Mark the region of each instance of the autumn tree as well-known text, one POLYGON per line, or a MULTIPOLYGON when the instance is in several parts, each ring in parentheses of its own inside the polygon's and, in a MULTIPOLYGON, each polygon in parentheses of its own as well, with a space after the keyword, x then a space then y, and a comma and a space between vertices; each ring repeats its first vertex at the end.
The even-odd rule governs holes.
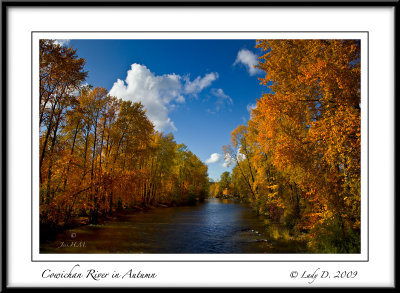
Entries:
POLYGON ((247 185, 251 201, 255 200, 257 196, 253 186, 254 182, 254 172, 250 163, 252 153, 251 146, 247 139, 247 128, 245 125, 241 125, 233 130, 231 134, 231 144, 223 146, 223 151, 225 158, 229 164, 235 164, 239 171, 245 184, 247 185))
POLYGON ((270 85, 270 93, 266 93, 258 101, 250 123, 257 129, 257 140, 263 153, 270 154, 272 164, 280 172, 289 177, 307 203, 299 226, 310 230, 311 244, 316 250, 335 252, 350 252, 359 251, 360 207, 360 53, 360 42, 356 40, 259 40, 257 46, 265 52, 257 67, 265 71, 267 75, 260 81, 265 85, 270 85))
POLYGON ((231 192, 232 191, 231 184, 232 179, 230 173, 227 171, 226 171, 222 173, 220 177, 218 193, 217 195, 220 197, 223 195, 229 195, 231 192))
POLYGON ((84 71, 85 58, 78 58, 75 50, 70 47, 61 46, 50 40, 40 40, 39 45, 40 59, 39 57, 40 67, 39 73, 40 91, 39 97, 40 103, 39 119, 40 139, 40 152, 39 156, 40 168, 39 176, 42 184, 46 179, 47 183, 46 189, 40 197, 48 202, 53 195, 53 191, 51 187, 53 172, 53 166, 57 160, 56 149, 59 136, 65 121, 65 116, 70 106, 74 104, 74 93, 85 79, 88 73, 84 71), (48 160, 44 162, 46 156, 48 160))
POLYGON ((207 197, 209 188, 207 166, 183 144, 177 144, 172 134, 157 133, 142 104, 118 99, 109 95, 106 89, 83 84, 87 75, 84 69, 85 60, 77 57, 76 50, 62 46, 51 40, 40 40, 40 115, 39 119, 40 139, 40 217, 42 228, 56 229, 73 225, 75 220, 81 223, 97 223, 102 218, 124 208, 140 208, 160 204, 192 204, 207 197))

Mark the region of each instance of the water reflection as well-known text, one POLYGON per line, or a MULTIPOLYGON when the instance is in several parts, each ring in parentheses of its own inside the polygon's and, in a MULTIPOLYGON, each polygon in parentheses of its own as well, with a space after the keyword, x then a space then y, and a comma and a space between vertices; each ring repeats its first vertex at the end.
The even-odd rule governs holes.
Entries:
POLYGON ((258 217, 247 207, 227 199, 209 199, 205 203, 187 207, 159 208, 148 211, 128 214, 100 225, 89 225, 66 231, 57 235, 54 240, 41 243, 41 253, 196 253, 260 253, 301 252, 302 246, 295 243, 280 243, 269 239, 263 220, 258 217))

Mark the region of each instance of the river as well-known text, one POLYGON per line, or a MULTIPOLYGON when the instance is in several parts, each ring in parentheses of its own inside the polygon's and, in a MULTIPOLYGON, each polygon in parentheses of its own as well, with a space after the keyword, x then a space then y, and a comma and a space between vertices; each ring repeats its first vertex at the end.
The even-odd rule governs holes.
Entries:
POLYGON ((263 219, 255 214, 249 207, 231 200, 219 199, 208 199, 204 203, 200 203, 195 206, 156 208, 146 211, 129 213, 105 222, 100 225, 87 225, 64 231, 56 235, 54 239, 42 242, 40 246, 40 253, 176 253, 194 253, 198 254, 205 253, 211 254, 216 253, 297 253, 306 252, 304 243, 293 240, 280 240, 272 239, 263 219))

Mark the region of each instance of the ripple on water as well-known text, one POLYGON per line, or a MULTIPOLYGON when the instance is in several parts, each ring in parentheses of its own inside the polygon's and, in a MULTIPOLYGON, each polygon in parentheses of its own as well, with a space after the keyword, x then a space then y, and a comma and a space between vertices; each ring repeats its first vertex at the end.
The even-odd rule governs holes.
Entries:
POLYGON ((57 235, 55 240, 41 243, 41 253, 47 253, 268 253, 273 251, 272 243, 266 237, 265 228, 262 219, 253 214, 251 210, 245 206, 227 201, 223 203, 218 200, 211 200, 196 206, 189 207, 157 208, 144 212, 127 214, 117 219, 113 219, 100 225, 89 225, 66 231, 57 235), (84 248, 75 248, 57 249, 61 241, 71 240, 70 234, 75 232, 77 241, 85 241, 86 245, 84 248))

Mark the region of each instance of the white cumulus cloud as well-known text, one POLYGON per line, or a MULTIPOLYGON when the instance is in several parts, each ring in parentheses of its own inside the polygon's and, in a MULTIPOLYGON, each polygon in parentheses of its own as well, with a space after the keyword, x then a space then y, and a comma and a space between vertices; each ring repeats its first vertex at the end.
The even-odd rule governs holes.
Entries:
POLYGON ((213 94, 216 98, 215 105, 215 110, 218 111, 228 106, 233 104, 233 100, 227 94, 226 95, 222 89, 220 89, 212 88, 210 92, 211 92, 212 96, 213 94))
POLYGON ((221 101, 221 103, 225 103, 226 102, 230 104, 234 103, 233 102, 231 98, 227 95, 224 93, 222 89, 217 89, 213 88, 212 90, 211 88, 211 93, 218 98, 219 101, 221 101))
POLYGON ((257 55, 250 51, 246 49, 243 49, 238 52, 234 65, 239 64, 243 64, 247 69, 250 75, 254 75, 259 74, 263 71, 253 66, 258 64, 258 60, 257 55))
POLYGON ((210 158, 208 158, 205 162, 206 164, 210 164, 219 162, 221 160, 222 156, 218 153, 214 153, 212 154, 211 154, 210 158))
POLYGON ((134 102, 141 102, 146 110, 147 116, 153 123, 156 130, 177 130, 173 122, 168 115, 170 110, 174 108, 176 104, 185 103, 185 94, 196 94, 200 92, 209 85, 218 77, 218 73, 211 73, 206 75, 202 78, 198 77, 192 81, 174 73, 161 75, 157 76, 145 66, 140 64, 134 63, 128 71, 125 81, 118 79, 114 84, 109 94, 113 96, 134 102))
POLYGON ((245 160, 246 158, 246 157, 241 151, 241 147, 240 145, 235 156, 233 158, 231 154, 227 153, 224 156, 224 161, 222 165, 224 167, 229 167, 237 163, 237 162, 241 162, 245 160))
POLYGON ((245 160, 246 158, 245 154, 242 153, 241 146, 239 146, 237 153, 237 160, 240 162, 245 160))
POLYGON ((252 113, 251 112, 251 110, 256 108, 258 106, 255 104, 248 104, 246 108, 248 112, 252 113))
POLYGON ((63 46, 68 46, 70 42, 70 39, 58 39, 54 41, 55 44, 63 46))
POLYGON ((200 92, 205 88, 211 85, 211 83, 217 79, 218 77, 218 73, 207 73, 203 78, 199 77, 198 77, 192 81, 191 82, 187 76, 185 79, 185 83, 184 92, 187 94, 194 94, 194 95, 200 92))
POLYGON ((222 164, 224 168, 225 166, 226 168, 229 167, 235 163, 235 161, 229 153, 226 153, 224 157, 224 163, 222 164))

